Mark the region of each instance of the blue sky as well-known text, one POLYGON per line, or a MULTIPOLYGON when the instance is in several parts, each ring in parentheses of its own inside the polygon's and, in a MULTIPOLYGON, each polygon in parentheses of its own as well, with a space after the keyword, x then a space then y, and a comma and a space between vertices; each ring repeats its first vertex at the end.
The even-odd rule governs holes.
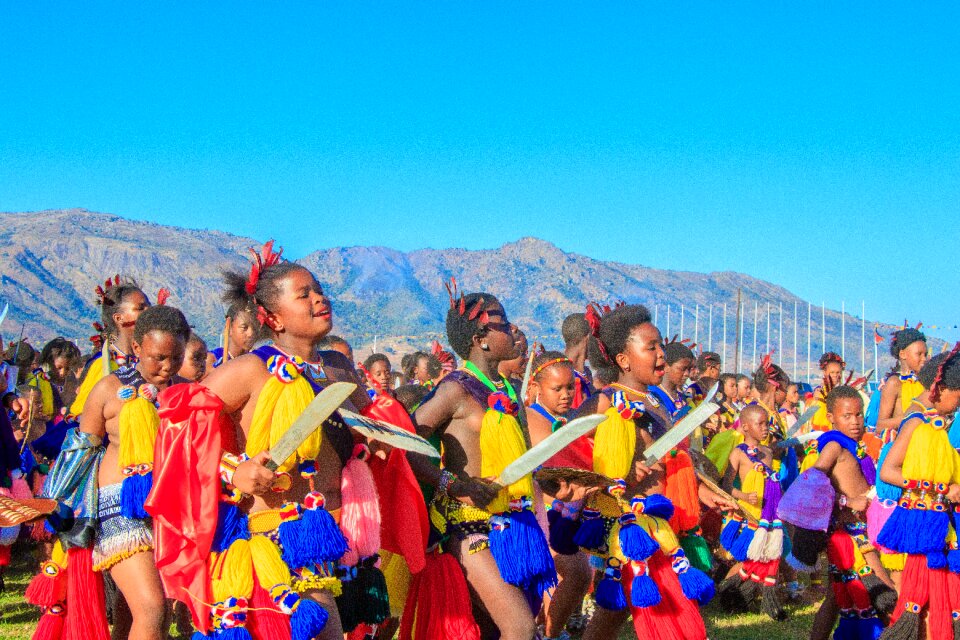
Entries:
POLYGON ((809 300, 857 309, 865 298, 868 318, 960 323, 956 246, 960 236, 960 39, 956 35, 960 6, 953 3, 795 3, 513 2, 109 3, 2 2, 0 10, 0 211, 24 211, 75 206, 176 225, 219 228, 260 238, 274 236, 294 257, 325 246, 379 244, 403 249, 456 246, 484 249, 531 234, 592 257, 695 271, 740 270, 781 284, 809 300))

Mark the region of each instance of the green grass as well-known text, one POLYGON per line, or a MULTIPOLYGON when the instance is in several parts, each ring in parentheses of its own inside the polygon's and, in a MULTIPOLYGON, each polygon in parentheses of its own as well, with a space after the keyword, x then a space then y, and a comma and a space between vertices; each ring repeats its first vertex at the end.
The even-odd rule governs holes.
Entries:
MULTIPOLYGON (((710 640, 796 640, 808 637, 813 618, 817 608, 816 592, 800 603, 787 606, 791 618, 784 622, 776 622, 761 613, 749 613, 732 615, 721 611, 716 605, 708 606, 703 612, 710 640)), ((39 616, 38 609, 24 601, 23 594, 36 568, 32 547, 20 544, 14 546, 12 564, 5 574, 6 589, 0 596, 0 640, 29 640, 32 634, 39 616)), ((635 640, 635 635, 629 622, 623 629, 618 640, 635 640)))

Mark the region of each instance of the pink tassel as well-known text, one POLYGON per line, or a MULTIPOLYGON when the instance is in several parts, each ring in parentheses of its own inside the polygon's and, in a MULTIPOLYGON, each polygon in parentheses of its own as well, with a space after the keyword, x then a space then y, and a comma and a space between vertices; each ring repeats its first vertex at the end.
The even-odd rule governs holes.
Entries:
POLYGON ((16 500, 28 500, 34 497, 29 485, 22 475, 12 478, 11 491, 12 497, 16 500))
POLYGON ((353 566, 360 559, 378 553, 381 545, 379 501, 373 476, 365 460, 371 455, 365 445, 359 444, 354 447, 353 455, 343 468, 341 489, 342 501, 341 520, 340 525, 349 543, 350 549, 341 561, 345 564, 353 566))

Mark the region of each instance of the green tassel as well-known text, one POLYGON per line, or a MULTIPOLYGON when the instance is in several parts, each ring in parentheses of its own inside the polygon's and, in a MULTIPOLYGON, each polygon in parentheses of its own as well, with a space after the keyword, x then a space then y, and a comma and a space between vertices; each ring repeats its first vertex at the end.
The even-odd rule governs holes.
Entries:
POLYGON ((712 571, 713 566, 711 553, 707 543, 702 536, 696 534, 693 534, 682 537, 680 541, 682 547, 686 555, 692 566, 708 574, 712 571))

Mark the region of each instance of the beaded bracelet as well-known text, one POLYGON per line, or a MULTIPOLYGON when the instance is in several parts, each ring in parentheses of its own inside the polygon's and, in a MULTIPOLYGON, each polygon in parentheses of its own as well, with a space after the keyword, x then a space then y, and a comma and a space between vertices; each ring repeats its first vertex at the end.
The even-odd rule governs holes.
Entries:
POLYGON ((449 490, 453 483, 458 479, 456 475, 445 469, 441 470, 437 489, 448 497, 452 497, 449 494, 449 490))

